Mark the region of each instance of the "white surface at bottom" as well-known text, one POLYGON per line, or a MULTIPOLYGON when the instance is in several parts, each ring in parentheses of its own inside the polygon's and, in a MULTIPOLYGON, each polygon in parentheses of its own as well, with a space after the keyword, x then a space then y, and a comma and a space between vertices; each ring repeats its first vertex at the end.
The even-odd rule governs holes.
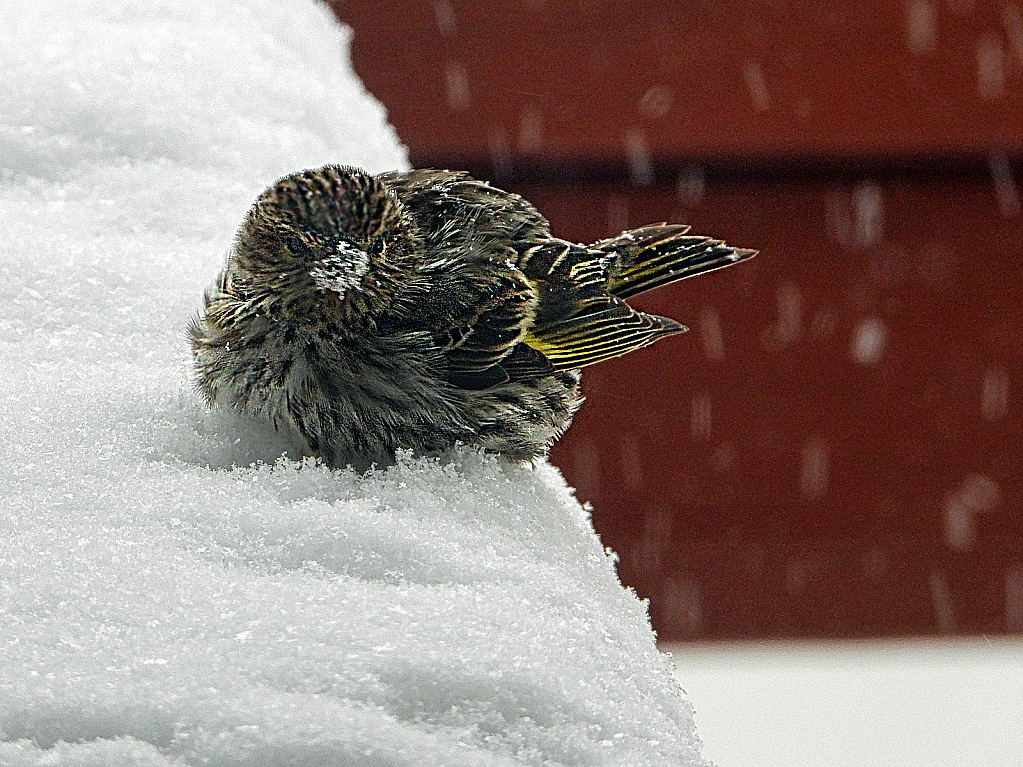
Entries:
POLYGON ((1023 767, 1023 639, 981 639, 928 641, 729 643, 661 646, 674 657, 677 677, 695 705, 697 730, 704 742, 703 755, 722 767, 1023 767))

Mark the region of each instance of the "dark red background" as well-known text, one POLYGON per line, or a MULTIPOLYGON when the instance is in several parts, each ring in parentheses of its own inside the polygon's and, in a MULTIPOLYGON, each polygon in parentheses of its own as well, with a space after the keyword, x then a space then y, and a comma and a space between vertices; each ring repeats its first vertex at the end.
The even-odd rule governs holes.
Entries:
POLYGON ((762 253, 754 262, 639 297, 634 304, 688 323, 692 333, 588 370, 584 382, 589 401, 551 457, 593 509, 598 532, 621 555, 620 576, 651 601, 652 620, 662 639, 869 636, 948 633, 1001 633, 1023 631, 1023 487, 1018 459, 1023 438, 1023 298, 1019 175, 1023 150, 1023 17, 1018 3, 956 0, 894 2, 534 0, 333 3, 355 32, 352 59, 368 90, 383 102, 415 165, 467 168, 533 200, 561 236, 585 242, 652 221, 671 220, 762 253))

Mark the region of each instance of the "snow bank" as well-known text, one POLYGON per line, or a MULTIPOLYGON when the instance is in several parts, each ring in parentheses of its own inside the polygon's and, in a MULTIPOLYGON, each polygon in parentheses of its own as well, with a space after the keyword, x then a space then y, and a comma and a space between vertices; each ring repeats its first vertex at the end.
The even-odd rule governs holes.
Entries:
POLYGON ((471 452, 445 462, 404 459, 391 469, 362 476, 279 459, 283 446, 265 428, 204 409, 192 390, 183 326, 218 269, 244 210, 269 181, 296 168, 337 160, 377 171, 407 164, 380 106, 365 94, 346 62, 346 36, 324 9, 304 0, 22 1, 0 7, 0 305, 0 362, 5 370, 0 405, 0 764, 6 765, 630 765, 701 765, 689 709, 653 641, 642 604, 622 588, 584 513, 554 468, 509 468, 471 452))

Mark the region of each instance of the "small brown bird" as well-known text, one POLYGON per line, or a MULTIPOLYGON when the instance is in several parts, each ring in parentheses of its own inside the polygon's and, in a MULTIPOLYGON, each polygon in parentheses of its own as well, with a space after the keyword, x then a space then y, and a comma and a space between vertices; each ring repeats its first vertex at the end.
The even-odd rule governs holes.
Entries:
POLYGON ((457 171, 420 170, 372 175, 351 167, 332 166, 290 174, 265 190, 246 215, 219 282, 206 294, 204 311, 189 327, 200 390, 208 403, 262 418, 290 436, 301 454, 322 457, 330 466, 387 464, 400 449, 433 454, 463 442, 523 463, 545 455, 582 403, 579 369, 634 350, 687 329, 673 320, 635 311, 624 300, 638 293, 751 258, 757 251, 730 248, 720 241, 687 234, 688 226, 655 224, 586 246, 552 237, 548 223, 528 201, 457 171))

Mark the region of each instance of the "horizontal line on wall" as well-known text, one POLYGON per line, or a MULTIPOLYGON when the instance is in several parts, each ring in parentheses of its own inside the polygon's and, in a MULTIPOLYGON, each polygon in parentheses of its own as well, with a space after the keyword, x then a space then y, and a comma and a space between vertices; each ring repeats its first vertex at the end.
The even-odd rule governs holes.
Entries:
POLYGON ((471 156, 457 157, 415 153, 412 158, 413 166, 466 170, 475 177, 499 183, 506 182, 568 185, 583 184, 627 184, 641 186, 664 186, 678 184, 682 175, 698 173, 704 181, 732 181, 786 183, 804 183, 812 181, 840 181, 866 178, 911 180, 918 178, 959 180, 991 178, 995 174, 1008 172, 1023 173, 1023 154, 1009 154, 993 150, 987 153, 933 154, 796 155, 778 156, 761 156, 655 157, 650 159, 649 170, 638 184, 627 159, 574 158, 533 155, 514 155, 497 163, 490 157, 471 156))

